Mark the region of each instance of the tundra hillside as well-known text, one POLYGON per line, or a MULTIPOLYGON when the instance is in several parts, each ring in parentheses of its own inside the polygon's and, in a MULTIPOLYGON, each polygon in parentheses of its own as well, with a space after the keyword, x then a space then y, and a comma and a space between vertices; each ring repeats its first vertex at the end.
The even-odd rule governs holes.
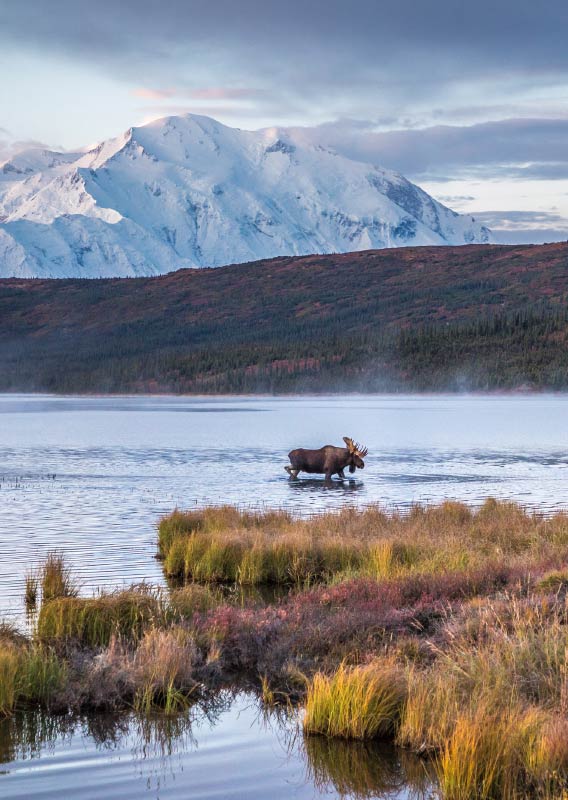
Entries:
POLYGON ((233 392, 485 390, 522 388, 563 389, 568 388, 568 243, 535 246, 503 246, 427 247, 296 258, 289 257, 213 269, 183 270, 156 278, 83 280, 32 280, 8 279, 0 281, 0 391, 149 392, 212 393, 233 392))

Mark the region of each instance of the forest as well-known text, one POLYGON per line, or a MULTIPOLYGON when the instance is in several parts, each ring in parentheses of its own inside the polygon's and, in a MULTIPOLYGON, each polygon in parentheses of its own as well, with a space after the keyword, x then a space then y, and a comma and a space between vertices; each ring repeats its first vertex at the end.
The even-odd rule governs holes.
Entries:
POLYGON ((184 270, 155 278, 90 280, 0 280, 0 391, 99 392, 248 393, 411 391, 563 390, 568 387, 568 244, 563 244, 515 247, 484 245, 455 248, 417 248, 338 255, 285 258, 208 270, 184 270))

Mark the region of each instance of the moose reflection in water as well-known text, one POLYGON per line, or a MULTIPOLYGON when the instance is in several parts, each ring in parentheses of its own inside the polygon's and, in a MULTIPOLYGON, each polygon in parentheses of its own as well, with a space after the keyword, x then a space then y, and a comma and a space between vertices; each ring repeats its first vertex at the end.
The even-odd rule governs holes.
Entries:
POLYGON ((343 437, 346 447, 342 448, 331 445, 327 445, 319 449, 306 449, 300 448, 290 451, 288 455, 291 464, 284 467, 292 479, 296 479, 300 472, 305 472, 311 474, 325 474, 326 483, 331 480, 332 475, 337 474, 341 480, 345 479, 344 469, 348 467, 351 474, 357 469, 363 469, 365 465, 363 459, 368 454, 368 449, 348 437, 343 437))

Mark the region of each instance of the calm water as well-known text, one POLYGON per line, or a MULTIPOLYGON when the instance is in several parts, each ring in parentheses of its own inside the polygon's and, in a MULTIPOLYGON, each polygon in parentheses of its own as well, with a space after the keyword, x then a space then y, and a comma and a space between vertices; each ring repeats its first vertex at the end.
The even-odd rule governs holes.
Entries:
POLYGON ((77 720, 20 716, 0 723, 0 796, 6 800, 68 800, 75 797, 84 800, 183 800, 267 800, 310 800, 314 798, 382 798, 392 800, 427 797, 429 784, 423 761, 383 744, 331 743, 317 736, 304 743, 296 719, 262 715, 253 699, 241 694, 232 702, 219 701, 219 709, 197 710, 176 718, 138 719, 132 716, 105 717, 77 720))
POLYGON ((22 578, 29 566, 38 563, 51 548, 63 551, 77 572, 86 593, 98 586, 118 585, 142 580, 161 581, 160 565, 154 560, 156 519, 176 506, 190 507, 206 503, 234 503, 244 506, 282 506, 303 514, 345 505, 378 502, 388 506, 437 501, 449 497, 477 503, 489 495, 513 499, 548 510, 568 505, 568 397, 365 397, 221 399, 149 398, 88 398, 0 395, 0 611, 4 617, 22 614, 22 578), (317 478, 290 482, 283 468, 291 447, 341 443, 341 435, 349 435, 370 447, 366 469, 356 473, 356 480, 327 487, 317 478))
MULTIPOLYGON (((375 503, 400 507, 454 498, 477 504, 489 495, 516 500, 547 511, 567 506, 568 452, 567 397, 346 397, 286 399, 68 398, 0 395, 0 616, 22 622, 22 580, 25 573, 55 547, 65 553, 87 594, 98 586, 115 586, 142 580, 161 582, 160 566, 154 559, 157 518, 173 508, 225 502, 248 506, 283 506, 303 515, 344 505, 375 503), (341 443, 341 435, 349 435, 370 447, 366 469, 352 481, 326 487, 321 479, 288 480, 283 468, 291 447, 341 443)), ((262 716, 250 698, 241 696, 205 713, 197 711, 172 720, 141 721, 131 717, 68 720, 27 714, 0 723, 0 795, 4 798, 193 798, 407 798, 427 791, 423 762, 380 746, 349 745, 311 738, 305 746, 294 720, 262 716)))

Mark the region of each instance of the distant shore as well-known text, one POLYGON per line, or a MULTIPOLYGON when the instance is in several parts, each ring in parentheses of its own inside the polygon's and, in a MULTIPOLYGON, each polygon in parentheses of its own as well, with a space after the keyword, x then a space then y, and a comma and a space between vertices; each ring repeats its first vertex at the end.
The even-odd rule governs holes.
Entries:
POLYGON ((152 278, 84 280, 0 280, 0 391, 46 391, 60 393, 133 393, 197 395, 297 394, 358 392, 387 393, 564 391, 568 389, 568 274, 566 268, 568 242, 549 245, 422 247, 276 259, 204 270, 184 270, 152 278))

